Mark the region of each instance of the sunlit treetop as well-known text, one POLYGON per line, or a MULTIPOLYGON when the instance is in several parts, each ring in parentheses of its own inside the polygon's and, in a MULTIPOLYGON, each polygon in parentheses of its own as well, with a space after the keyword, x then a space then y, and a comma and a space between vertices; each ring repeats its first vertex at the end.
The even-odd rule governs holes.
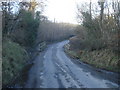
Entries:
POLYGON ((29 11, 33 11, 34 13, 35 8, 38 4, 35 0, 31 0, 30 3, 29 11))

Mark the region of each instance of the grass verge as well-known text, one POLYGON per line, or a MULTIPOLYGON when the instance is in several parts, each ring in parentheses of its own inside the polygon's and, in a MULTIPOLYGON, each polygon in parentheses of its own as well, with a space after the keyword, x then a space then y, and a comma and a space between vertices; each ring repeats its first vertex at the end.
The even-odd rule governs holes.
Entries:
POLYGON ((3 43, 3 47, 2 51, 3 49, 2 56, 2 77, 3 75, 2 79, 3 77, 2 83, 4 87, 6 85, 12 83, 15 78, 16 77, 18 76, 21 70, 22 70, 26 63, 28 59, 28 57, 25 51, 25 49, 18 44, 13 42, 12 41, 7 39, 8 40, 4 40, 3 43))
POLYGON ((79 59, 80 60, 85 63, 89 64, 98 68, 99 68, 110 71, 116 72, 120 72, 120 68, 119 65, 120 61, 118 55, 115 54, 115 52, 114 54, 112 50, 106 49, 101 50, 87 51, 86 50, 78 51, 71 50, 69 47, 71 45, 67 44, 64 46, 65 53, 66 52, 70 57, 79 59))

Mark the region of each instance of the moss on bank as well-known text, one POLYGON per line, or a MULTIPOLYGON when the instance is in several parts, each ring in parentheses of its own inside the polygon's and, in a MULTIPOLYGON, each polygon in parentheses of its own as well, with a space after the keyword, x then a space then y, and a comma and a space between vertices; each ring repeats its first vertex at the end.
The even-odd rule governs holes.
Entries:
POLYGON ((3 42, 3 46, 2 61, 2 73, 3 77, 1 78, 3 78, 2 83, 4 85, 8 85, 6 84, 12 83, 13 79, 15 79, 15 77, 19 75, 19 73, 23 68, 24 67, 26 62, 28 59, 28 57, 25 51, 25 49, 18 44, 13 42, 10 40, 4 40, 3 42))
POLYGON ((114 54, 112 50, 106 49, 97 50, 91 51, 81 50, 83 51, 78 51, 70 50, 69 45, 70 44, 68 44, 64 46, 65 50, 66 53, 73 58, 77 58, 86 63, 94 66, 98 68, 104 69, 107 70, 116 72, 120 72, 120 69, 119 64, 118 66, 120 60, 119 59, 118 55, 115 54, 115 52, 114 54))

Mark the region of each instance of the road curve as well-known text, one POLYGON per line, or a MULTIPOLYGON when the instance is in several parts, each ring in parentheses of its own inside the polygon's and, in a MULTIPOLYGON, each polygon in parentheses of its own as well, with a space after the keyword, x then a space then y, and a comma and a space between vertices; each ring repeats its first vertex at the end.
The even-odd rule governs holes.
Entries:
POLYGON ((36 58, 33 66, 29 72, 29 78, 27 82, 25 87, 30 88, 117 88, 118 86, 118 84, 117 84, 110 79, 106 78, 110 76, 106 76, 112 74, 110 73, 106 74, 106 75, 101 72, 99 72, 95 69, 90 66, 83 63, 82 62, 78 64, 79 63, 77 63, 66 55, 64 51, 63 46, 69 42, 67 39, 66 41, 64 41, 50 45, 48 46, 47 50, 42 53, 39 54, 36 58))

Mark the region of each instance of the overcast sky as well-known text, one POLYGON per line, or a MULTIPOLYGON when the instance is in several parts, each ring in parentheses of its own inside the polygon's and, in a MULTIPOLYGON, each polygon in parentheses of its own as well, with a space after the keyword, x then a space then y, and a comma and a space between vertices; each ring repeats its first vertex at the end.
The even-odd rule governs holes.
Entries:
MULTIPOLYGON (((54 21, 54 19, 58 22, 64 22, 77 24, 76 15, 77 10, 76 5, 79 4, 87 2, 88 2, 89 4, 90 0, 46 0, 47 2, 46 1, 47 6, 46 6, 44 11, 44 15, 48 17, 48 19, 54 21)), ((91 0, 93 4, 94 3, 99 1, 98 0, 91 0)), ((29 0, 12 0, 15 1, 31 1, 29 0)), ((42 1, 40 0, 35 0, 39 2, 40 1, 42 1)), ((45 0, 42 0, 43 1, 45 0)))
MULTIPOLYGON (((54 17, 56 21, 59 22, 65 22, 72 23, 76 24, 77 23, 76 18, 76 11, 77 11, 76 7, 77 3, 81 3, 86 2, 88 1, 89 3, 89 0, 85 1, 86 0, 47 0, 47 7, 45 8, 45 12, 44 13, 50 20, 54 20, 54 17)), ((97 2, 97 0, 90 0, 93 2, 97 2)))

